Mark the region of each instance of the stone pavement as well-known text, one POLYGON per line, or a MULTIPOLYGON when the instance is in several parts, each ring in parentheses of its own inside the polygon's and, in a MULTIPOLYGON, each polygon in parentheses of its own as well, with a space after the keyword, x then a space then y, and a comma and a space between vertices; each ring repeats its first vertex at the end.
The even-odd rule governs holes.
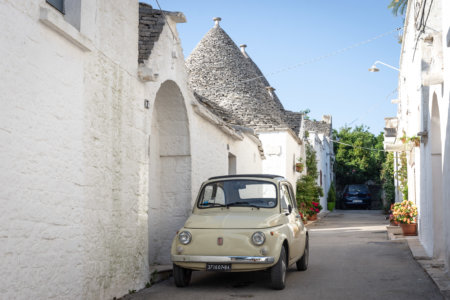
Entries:
MULTIPOLYGON (((235 273, 222 273, 194 272, 191 285, 186 288, 175 288, 172 277, 132 295, 123 296, 123 299, 182 299, 186 300, 211 299, 229 299, 244 298, 267 299, 279 298, 328 299, 444 299, 436 285, 430 278, 419 263, 424 257, 412 239, 387 240, 386 222, 380 211, 336 211, 308 225, 310 233, 310 266, 306 272, 297 272, 293 266, 288 270, 286 290, 274 291, 267 287, 267 272, 235 273), (411 253, 415 253, 415 257, 420 259, 416 261, 411 253)), ((426 265, 436 273, 443 266, 427 259, 426 265)))
POLYGON ((414 258, 422 267, 427 273, 437 286, 445 299, 450 299, 450 277, 446 274, 444 262, 442 260, 434 259, 428 255, 419 240, 418 236, 410 236, 406 237, 401 234, 401 229, 397 226, 387 226, 389 240, 404 240, 408 245, 414 258))

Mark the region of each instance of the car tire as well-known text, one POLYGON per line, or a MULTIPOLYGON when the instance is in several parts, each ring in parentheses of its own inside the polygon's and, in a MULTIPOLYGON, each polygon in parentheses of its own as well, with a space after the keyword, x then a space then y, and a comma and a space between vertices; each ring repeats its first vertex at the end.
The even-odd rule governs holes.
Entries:
POLYGON ((187 269, 179 266, 175 264, 173 264, 173 274, 176 287, 184 287, 188 286, 191 280, 192 270, 187 269))
POLYGON ((287 264, 286 251, 284 247, 284 245, 281 250, 279 259, 277 263, 270 269, 270 278, 271 282, 270 284, 273 289, 277 290, 281 290, 285 288, 286 275, 287 271, 287 264))
POLYGON ((305 247, 304 253, 302 257, 296 262, 296 266, 298 271, 303 271, 307 270, 309 261, 309 238, 310 237, 306 236, 305 247))

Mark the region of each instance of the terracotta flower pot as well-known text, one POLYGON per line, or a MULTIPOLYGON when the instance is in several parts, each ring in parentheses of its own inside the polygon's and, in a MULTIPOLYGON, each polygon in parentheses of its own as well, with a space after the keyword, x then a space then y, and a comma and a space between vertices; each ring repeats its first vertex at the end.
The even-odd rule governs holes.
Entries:
POLYGON ((410 224, 400 223, 400 226, 402 230, 404 236, 416 236, 417 234, 417 224, 413 223, 414 224, 410 224))
POLYGON ((317 220, 317 214, 313 214, 315 215, 308 216, 308 220, 312 221, 317 220))

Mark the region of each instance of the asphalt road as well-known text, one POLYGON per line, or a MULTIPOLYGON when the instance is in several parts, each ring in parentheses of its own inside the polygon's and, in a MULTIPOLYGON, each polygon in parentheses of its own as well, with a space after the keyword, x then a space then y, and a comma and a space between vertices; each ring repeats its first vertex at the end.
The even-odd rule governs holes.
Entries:
POLYGON ((385 216, 379 211, 358 210, 360 211, 336 211, 310 226, 310 259, 308 271, 296 272, 295 265, 290 267, 287 276, 287 287, 281 291, 271 290, 268 286, 268 272, 232 273, 219 273, 193 272, 191 286, 185 288, 175 288, 172 278, 135 294, 124 297, 124 299, 181 299, 185 300, 196 299, 361 299, 443 299, 438 289, 412 256, 406 243, 402 241, 387 241, 385 216))

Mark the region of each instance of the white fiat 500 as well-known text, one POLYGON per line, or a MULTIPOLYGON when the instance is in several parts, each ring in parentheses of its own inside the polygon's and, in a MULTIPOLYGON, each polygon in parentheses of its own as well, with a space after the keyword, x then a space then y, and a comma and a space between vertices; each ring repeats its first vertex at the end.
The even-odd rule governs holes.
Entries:
POLYGON ((211 178, 202 184, 201 188, 191 215, 177 234, 173 241, 171 249, 171 258, 173 262, 173 273, 176 287, 186 287, 190 282, 192 270, 223 272, 236 272, 255 271, 269 269, 271 287, 275 289, 284 289, 287 267, 295 263, 298 270, 306 270, 308 266, 308 233, 298 212, 294 193, 290 184, 285 178, 275 175, 232 175, 211 178))

